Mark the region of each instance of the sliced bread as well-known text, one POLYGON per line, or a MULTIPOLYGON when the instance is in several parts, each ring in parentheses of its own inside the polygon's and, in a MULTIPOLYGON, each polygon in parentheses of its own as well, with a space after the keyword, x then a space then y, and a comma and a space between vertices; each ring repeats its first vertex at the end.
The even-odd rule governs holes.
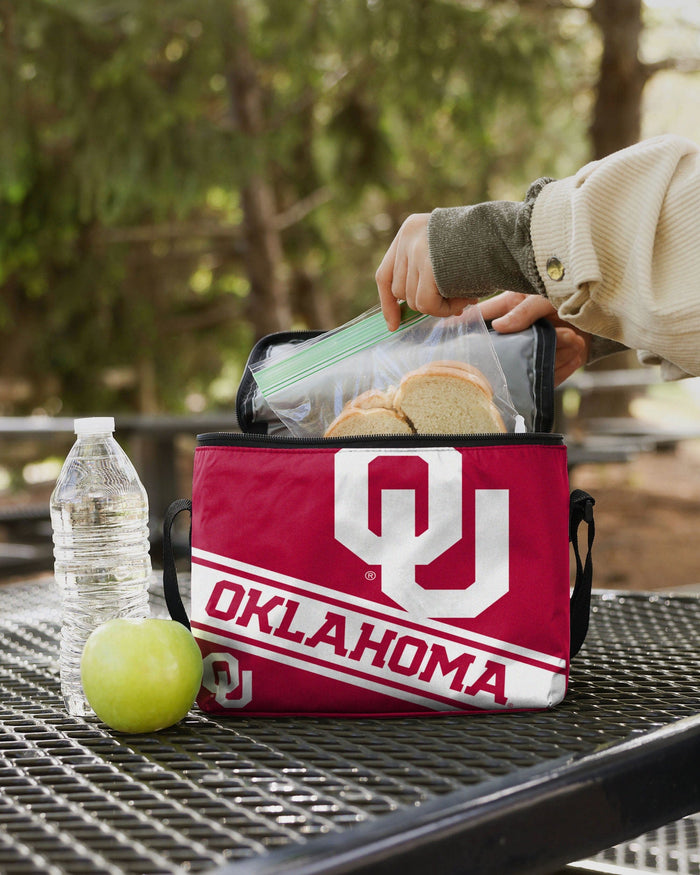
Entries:
POLYGON ((449 367, 434 366, 407 374, 400 383, 395 396, 395 407, 400 410, 419 434, 461 434, 506 432, 505 426, 499 412, 483 388, 483 379, 477 379, 466 371, 449 367))
POLYGON ((354 435, 401 434, 412 434, 413 430, 410 425, 400 413, 393 409, 378 407, 363 408, 347 405, 325 431, 324 437, 340 437, 354 435))
POLYGON ((368 409, 377 408, 392 409, 395 392, 395 386, 390 386, 386 389, 370 389, 362 393, 353 399, 346 407, 350 406, 359 408, 368 409))
POLYGON ((490 383, 481 370, 467 363, 456 360, 435 360, 420 367, 416 371, 425 372, 431 372, 437 369, 441 371, 445 369, 450 369, 460 374, 466 374, 470 376, 475 380, 485 393, 489 399, 493 399, 493 390, 490 383))
POLYGON ((477 368, 462 362, 450 360, 431 362, 405 375, 398 387, 368 390, 349 401, 324 433, 325 438, 355 435, 404 434, 460 434, 505 432, 506 428, 498 410, 492 400, 493 392, 488 380, 477 368))

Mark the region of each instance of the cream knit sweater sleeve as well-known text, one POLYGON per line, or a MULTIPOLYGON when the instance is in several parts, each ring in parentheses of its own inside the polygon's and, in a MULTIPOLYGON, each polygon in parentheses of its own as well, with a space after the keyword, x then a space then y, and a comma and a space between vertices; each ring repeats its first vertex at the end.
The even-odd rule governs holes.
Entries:
POLYGON ((700 375, 700 150, 695 143, 673 135, 647 140, 583 167, 576 175, 544 185, 532 208, 530 232, 537 268, 548 297, 562 318, 590 333, 619 342, 632 349, 647 350, 692 375, 700 375))

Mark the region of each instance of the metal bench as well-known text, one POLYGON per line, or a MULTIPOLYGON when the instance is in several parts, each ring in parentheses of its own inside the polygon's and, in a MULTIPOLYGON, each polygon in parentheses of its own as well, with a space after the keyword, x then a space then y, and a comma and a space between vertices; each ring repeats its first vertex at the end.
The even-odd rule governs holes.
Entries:
MULTIPOLYGON (((120 736, 96 721, 66 716, 59 694, 57 595, 45 579, 0 587, 0 871, 43 874, 216 872, 228 875, 396 874, 541 875, 700 809, 700 647, 700 598, 596 592, 587 642, 572 664, 570 694, 556 710, 532 713, 388 719, 349 719, 210 717, 195 709, 179 725, 152 735, 120 736)), ((151 600, 156 614, 165 609, 157 580, 151 600)))

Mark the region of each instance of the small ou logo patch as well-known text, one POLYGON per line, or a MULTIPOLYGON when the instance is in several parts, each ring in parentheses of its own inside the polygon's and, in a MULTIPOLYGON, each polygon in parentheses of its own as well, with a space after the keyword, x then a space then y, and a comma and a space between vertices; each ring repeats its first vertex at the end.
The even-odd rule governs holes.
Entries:
POLYGON ((238 659, 229 653, 209 653, 203 660, 203 674, 202 685, 210 692, 214 694, 215 700, 219 705, 225 708, 243 708, 252 701, 252 671, 240 671, 238 659))
POLYGON ((378 450, 342 449, 335 455, 335 538, 368 564, 381 566, 381 590, 412 615, 425 618, 476 617, 509 591, 509 490, 474 490, 475 512, 474 550, 476 579, 463 589, 425 589, 416 582, 416 566, 430 564, 462 538, 462 456, 455 448, 442 448, 433 452, 392 455, 378 450), (370 476, 374 461, 381 459, 391 468, 386 476, 370 476), (371 512, 370 493, 379 490, 379 522, 371 512), (418 468, 414 463, 417 458, 423 462, 418 468))

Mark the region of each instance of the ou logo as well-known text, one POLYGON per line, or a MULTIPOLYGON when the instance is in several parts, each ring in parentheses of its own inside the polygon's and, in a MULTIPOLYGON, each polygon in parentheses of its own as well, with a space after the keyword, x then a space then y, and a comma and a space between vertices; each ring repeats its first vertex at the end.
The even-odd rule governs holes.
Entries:
POLYGON ((366 563, 381 566, 381 591, 412 615, 424 618, 475 618, 509 591, 509 520, 508 489, 478 489, 474 490, 475 512, 475 579, 462 589, 425 589, 416 582, 416 566, 430 564, 462 538, 462 456, 455 448, 442 448, 437 451, 402 455, 391 452, 350 448, 339 450, 335 457, 335 538, 366 563), (389 461, 398 473, 411 460, 419 457, 427 468, 427 496, 424 475, 410 485, 403 483, 398 487, 380 483, 380 534, 370 526, 370 465, 378 457, 389 461), (419 512, 417 495, 427 508, 427 520, 419 512))
POLYGON ((215 701, 221 706, 227 708, 243 708, 252 701, 252 673, 248 671, 240 671, 238 658, 226 653, 210 653, 203 659, 203 673, 202 686, 214 695, 215 701))

